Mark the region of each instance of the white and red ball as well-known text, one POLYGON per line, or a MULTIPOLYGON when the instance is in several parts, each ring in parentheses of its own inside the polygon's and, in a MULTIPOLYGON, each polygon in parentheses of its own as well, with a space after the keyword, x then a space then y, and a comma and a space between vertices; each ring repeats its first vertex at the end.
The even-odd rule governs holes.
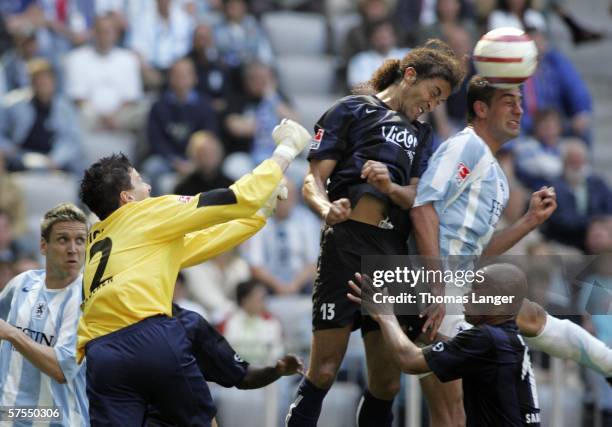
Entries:
POLYGON ((473 59, 478 74, 486 78, 493 86, 501 88, 510 88, 519 85, 532 75, 537 65, 537 49, 533 40, 522 30, 510 27, 503 27, 491 31, 482 36, 475 47, 473 59))

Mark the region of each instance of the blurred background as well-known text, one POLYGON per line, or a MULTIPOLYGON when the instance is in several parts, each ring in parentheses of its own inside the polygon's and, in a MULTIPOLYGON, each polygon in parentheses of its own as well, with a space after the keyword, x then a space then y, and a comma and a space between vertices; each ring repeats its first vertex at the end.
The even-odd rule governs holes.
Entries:
MULTIPOLYGON (((594 255, 612 252, 612 53, 612 2, 608 0, 28 0, 0 0, 0 290, 16 273, 42 265, 38 249, 41 214, 60 201, 77 201, 78 184, 84 168, 102 156, 121 151, 127 155, 152 185, 155 194, 192 194, 228 185, 274 151, 270 132, 282 117, 294 118, 310 129, 332 102, 363 81, 387 58, 399 57, 429 38, 439 37, 465 58, 467 74, 474 73, 469 55, 481 33, 504 25, 522 28, 535 39, 540 54, 537 72, 524 85, 523 135, 507 145, 498 157, 511 184, 511 198, 501 226, 513 223, 524 212, 530 191, 554 184, 560 207, 546 225, 529 235, 512 253, 524 255, 594 255)), ((299 353, 307 362, 311 331, 311 292, 318 253, 320 222, 302 203, 300 188, 308 166, 303 158, 289 169, 290 195, 263 230, 237 250, 182 272, 177 282, 175 300, 201 313, 221 330, 243 358, 257 365, 273 363, 284 351, 299 353)), ((567 363, 534 354, 544 426, 612 426, 612 393, 602 377, 567 363)), ((214 387, 222 427, 281 425, 299 378, 287 378, 263 390, 241 391, 214 387)), ((354 334, 338 380, 326 400, 319 426, 351 426, 364 382, 364 360, 359 334, 354 334)), ((465 126, 465 86, 425 119, 435 126, 437 144, 465 126)), ((413 379, 406 378, 396 409, 396 426, 420 426, 426 414, 413 379)), ((570 316, 612 345, 612 322, 610 316, 570 316)), ((608 287, 612 281, 608 262, 592 273, 608 287)), ((556 300, 552 292, 549 303, 570 307, 577 302, 556 300)), ((555 278, 541 271, 537 278, 553 285, 555 278)))

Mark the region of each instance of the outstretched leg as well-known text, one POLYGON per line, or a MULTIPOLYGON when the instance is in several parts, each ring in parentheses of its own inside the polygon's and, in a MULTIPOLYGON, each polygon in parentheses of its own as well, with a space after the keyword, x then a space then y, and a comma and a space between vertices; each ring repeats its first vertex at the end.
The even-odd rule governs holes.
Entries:
POLYGON ((286 419, 286 427, 316 427, 321 410, 323 399, 332 385, 345 354, 352 327, 349 327, 314 331, 313 335, 309 366, 307 373, 299 387, 295 401, 291 404, 286 419))
POLYGON ((364 336, 364 341, 368 374, 368 387, 365 391, 358 407, 357 419, 358 427, 391 427, 393 419, 392 409, 393 401, 400 388, 400 378, 401 372, 387 346, 380 330, 368 331, 364 336))

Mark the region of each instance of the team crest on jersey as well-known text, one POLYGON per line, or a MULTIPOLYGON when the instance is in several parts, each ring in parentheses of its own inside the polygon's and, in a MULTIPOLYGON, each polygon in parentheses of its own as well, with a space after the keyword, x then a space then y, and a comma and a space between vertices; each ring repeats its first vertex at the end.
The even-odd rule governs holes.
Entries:
POLYGON ((443 342, 439 342, 432 347, 432 351, 437 352, 442 352, 444 349, 444 344, 443 342))
POLYGON ((194 196, 186 196, 182 195, 184 196, 179 196, 177 200, 178 200, 178 202, 185 204, 189 203, 193 197, 194 196))
POLYGON ((458 184, 460 184, 467 178, 471 171, 470 170, 463 162, 460 162, 458 166, 457 171, 456 180, 458 184))
POLYGON ((310 149, 315 150, 319 148, 325 132, 324 129, 320 128, 321 129, 318 129, 311 142, 311 144, 310 149))
POLYGON ((42 319, 45 313, 46 309, 46 303, 42 301, 41 302, 37 302, 34 307, 32 313, 32 318, 37 319, 42 319))
POLYGON ((244 360, 236 353, 235 352, 234 357, 235 362, 240 363, 244 363, 244 360))

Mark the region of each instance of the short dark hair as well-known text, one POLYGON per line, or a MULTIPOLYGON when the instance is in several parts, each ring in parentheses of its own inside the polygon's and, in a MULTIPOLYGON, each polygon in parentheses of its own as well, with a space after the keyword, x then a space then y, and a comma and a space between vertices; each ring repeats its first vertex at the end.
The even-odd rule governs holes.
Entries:
POLYGON ((119 153, 101 159, 87 169, 81 182, 79 196, 81 201, 102 221, 120 207, 120 192, 133 189, 131 181, 130 172, 133 168, 129 160, 123 153, 119 153))
POLYGON ((239 283, 236 288, 236 298, 238 306, 241 306, 245 298, 247 298, 257 287, 264 286, 259 282, 255 280, 251 279, 246 281, 239 283))
MULTIPOLYGON (((430 39, 422 46, 413 49, 409 52, 401 59, 388 59, 376 70, 367 84, 371 88, 378 92, 382 91, 398 81, 403 77, 407 68, 412 67, 416 72, 417 81, 428 79, 440 78, 448 82, 451 87, 451 92, 455 91, 464 78, 465 74, 460 60, 449 46, 439 39, 430 39)), ((356 91, 364 91, 361 87, 356 91)))
POLYGON ((467 94, 467 122, 471 124, 476 117, 476 114, 474 108, 474 103, 477 101, 481 101, 490 107, 496 88, 489 83, 484 77, 475 74, 471 79, 468 85, 467 94))

